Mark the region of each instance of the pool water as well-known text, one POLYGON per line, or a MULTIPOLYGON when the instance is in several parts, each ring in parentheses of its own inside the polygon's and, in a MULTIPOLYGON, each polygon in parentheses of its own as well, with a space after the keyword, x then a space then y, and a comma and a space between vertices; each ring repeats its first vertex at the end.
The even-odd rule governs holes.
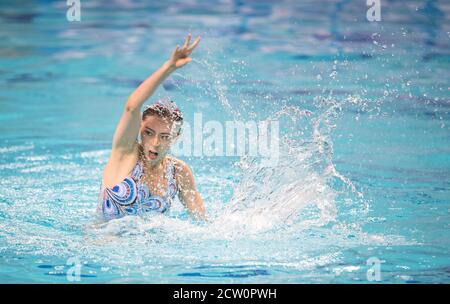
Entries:
POLYGON ((279 1, 82 1, 81 22, 68 22, 65 1, 29 1, 20 6, 0 3, 0 177, 0 283, 96 283, 100 282, 195 283, 450 283, 450 118, 449 81, 450 53, 450 6, 447 1, 381 1, 381 22, 368 22, 365 1, 279 1), (189 124, 199 112, 205 121, 278 121, 280 127, 279 160, 271 166, 262 165, 260 157, 179 155, 193 170, 211 222, 200 223, 190 220, 179 201, 167 215, 132 216, 99 224, 95 212, 102 171, 109 156, 112 137, 128 94, 166 60, 189 31, 204 38, 193 54, 193 61, 167 79, 150 100, 170 96, 182 109, 189 124))

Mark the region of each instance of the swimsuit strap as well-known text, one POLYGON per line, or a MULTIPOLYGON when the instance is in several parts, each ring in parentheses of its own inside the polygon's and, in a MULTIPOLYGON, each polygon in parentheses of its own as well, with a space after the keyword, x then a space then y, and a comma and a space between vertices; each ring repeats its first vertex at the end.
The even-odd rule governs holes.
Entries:
POLYGON ((168 163, 165 168, 165 174, 168 180, 168 184, 173 183, 174 181, 174 166, 173 161, 168 159, 168 163))
POLYGON ((166 169, 166 174, 168 181, 168 190, 167 195, 170 197, 174 197, 177 191, 176 181, 175 168, 175 164, 173 160, 169 158, 168 162, 169 162, 165 169, 166 169))

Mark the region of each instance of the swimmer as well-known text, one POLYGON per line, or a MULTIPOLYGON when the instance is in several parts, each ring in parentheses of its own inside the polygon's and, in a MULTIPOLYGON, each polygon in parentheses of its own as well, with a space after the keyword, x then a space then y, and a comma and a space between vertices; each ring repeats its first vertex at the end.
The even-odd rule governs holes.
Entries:
POLYGON ((192 217, 197 220, 207 220, 205 208, 201 197, 196 188, 193 172, 187 164, 169 154, 170 148, 180 136, 183 119, 182 113, 173 100, 160 100, 147 107, 141 115, 141 109, 145 101, 150 98, 158 87, 171 73, 192 61, 191 54, 201 40, 199 36, 190 46, 191 34, 186 39, 183 47, 177 46, 167 61, 147 79, 139 85, 135 91, 128 98, 113 137, 111 154, 104 168, 97 211, 105 221, 125 216, 153 212, 165 213, 170 207, 173 200, 177 195, 192 217))

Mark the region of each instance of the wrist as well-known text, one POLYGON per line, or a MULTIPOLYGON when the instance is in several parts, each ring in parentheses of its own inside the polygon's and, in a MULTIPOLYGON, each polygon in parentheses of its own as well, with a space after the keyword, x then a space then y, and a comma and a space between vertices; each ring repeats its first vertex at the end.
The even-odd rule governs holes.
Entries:
POLYGON ((167 60, 163 65, 164 69, 168 72, 172 72, 176 70, 176 66, 174 62, 173 64, 170 60, 167 60))

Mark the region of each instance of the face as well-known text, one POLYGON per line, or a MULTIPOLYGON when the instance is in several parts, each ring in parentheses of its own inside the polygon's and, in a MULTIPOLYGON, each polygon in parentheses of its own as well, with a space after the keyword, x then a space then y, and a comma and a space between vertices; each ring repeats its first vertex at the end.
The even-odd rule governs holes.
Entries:
POLYGON ((171 144, 175 141, 180 127, 168 119, 159 117, 154 115, 149 115, 141 122, 140 135, 141 133, 142 146, 147 160, 152 164, 156 164, 163 159, 170 149, 171 144))

